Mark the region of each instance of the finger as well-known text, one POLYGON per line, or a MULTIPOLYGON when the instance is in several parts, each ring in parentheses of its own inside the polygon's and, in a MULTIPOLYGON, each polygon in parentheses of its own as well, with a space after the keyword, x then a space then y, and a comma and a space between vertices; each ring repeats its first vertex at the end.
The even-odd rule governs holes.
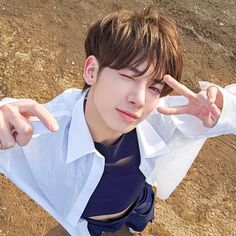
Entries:
POLYGON ((32 128, 31 123, 20 114, 18 108, 14 106, 10 106, 4 107, 4 113, 0 112, 0 131, 1 137, 0 137, 2 148, 6 149, 11 147, 15 145, 15 143, 20 144, 18 145, 23 146, 27 144, 30 140, 32 136, 32 128))
POLYGON ((2 119, 1 121, 0 134, 1 149, 7 149, 13 147, 15 145, 15 141, 13 136, 9 125, 2 119))
POLYGON ((223 96, 220 90, 215 86, 212 86, 207 89, 207 94, 209 102, 209 104, 212 108, 214 110, 210 111, 216 115, 217 115, 217 113, 220 115, 223 108, 223 96), (213 105, 214 103, 214 107, 213 105))
POLYGON ((33 133, 33 129, 31 123, 19 113, 15 113, 9 118, 11 119, 7 121, 10 122, 13 128, 11 130, 13 136, 15 140, 18 145, 23 146, 27 145, 30 140, 31 140, 33 133))
MULTIPOLYGON (((209 98, 206 92, 205 91, 201 91, 201 92, 197 94, 197 97, 196 95, 198 101, 207 109, 208 109, 210 113, 211 111, 212 116, 214 116, 217 120, 220 117, 221 113, 220 109, 213 103, 209 103, 209 98)), ((213 93, 213 100, 215 95, 214 94, 214 90, 213 93)))
POLYGON ((184 106, 168 107, 157 107, 157 111, 162 114, 167 115, 171 115, 186 114, 187 112, 187 108, 185 104, 184 106))
POLYGON ((216 98, 219 93, 219 89, 215 86, 211 86, 209 87, 208 87, 207 91, 208 101, 211 105, 212 104, 216 102, 216 98))
POLYGON ((21 114, 25 114, 23 113, 33 116, 35 116, 42 121, 45 126, 50 130, 53 131, 57 131, 59 128, 59 126, 55 118, 48 112, 44 106, 34 101, 30 100, 22 100, 17 103, 17 106, 21 114))
POLYGON ((220 119, 221 114, 221 110, 214 104, 210 104, 209 106, 209 110, 214 118, 214 119, 218 121, 219 117, 220 119))
POLYGON ((185 97, 190 99, 192 98, 196 98, 196 94, 188 88, 182 84, 180 83, 172 77, 169 75, 165 75, 163 79, 165 83, 169 85, 172 88, 179 94, 184 96, 185 97))
POLYGON ((210 128, 215 127, 213 126, 217 123, 212 118, 211 114, 207 109, 203 107, 201 112, 198 116, 198 118, 202 120, 202 122, 205 127, 210 128))

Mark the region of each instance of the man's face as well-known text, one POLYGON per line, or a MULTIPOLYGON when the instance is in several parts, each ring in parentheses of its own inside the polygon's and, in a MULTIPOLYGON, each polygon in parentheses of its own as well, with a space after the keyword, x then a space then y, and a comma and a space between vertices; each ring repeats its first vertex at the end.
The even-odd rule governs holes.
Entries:
POLYGON ((153 68, 151 66, 144 75, 137 77, 137 72, 143 70, 143 65, 139 65, 136 72, 127 69, 115 70, 107 67, 102 69, 94 84, 90 88, 89 96, 93 101, 94 116, 96 125, 101 125, 110 130, 119 133, 127 133, 137 126, 137 124, 144 120, 157 106, 161 91, 163 87, 163 82, 155 82, 152 77, 153 68))

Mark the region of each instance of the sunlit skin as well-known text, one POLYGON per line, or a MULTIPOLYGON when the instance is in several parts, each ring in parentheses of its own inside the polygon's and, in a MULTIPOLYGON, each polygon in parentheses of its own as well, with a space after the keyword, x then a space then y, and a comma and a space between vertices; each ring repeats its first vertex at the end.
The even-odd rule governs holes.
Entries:
POLYGON ((44 125, 52 132, 56 132, 59 128, 58 124, 55 118, 40 104, 30 99, 25 99, 20 101, 5 105, 0 107, 0 149, 7 149, 13 147, 16 143, 20 146, 24 146, 28 144, 32 137, 33 131, 30 121, 34 119, 41 120, 44 125))
POLYGON ((223 106, 223 98, 222 94, 219 89, 215 86, 211 86, 205 91, 200 91, 199 93, 195 93, 185 86, 177 81, 169 75, 164 75, 164 82, 174 89, 178 94, 182 95, 188 99, 188 103, 186 105, 175 107, 170 108, 164 107, 160 107, 156 109, 163 114, 168 115, 187 114, 195 116, 201 120, 204 126, 209 128, 214 127, 220 117, 223 106))
MULTIPOLYGON (((85 112, 86 119, 94 140, 108 144, 114 142, 120 135, 133 129, 140 122, 147 117, 150 112, 157 107, 160 91, 162 84, 154 84, 150 76, 152 68, 144 75, 140 77, 134 76, 135 72, 124 69, 119 71, 106 68, 98 75, 99 64, 94 56, 89 56, 86 61, 84 68, 85 81, 92 86, 90 90, 85 112), (131 116, 123 114, 131 111, 131 116), (136 115, 138 118, 132 117, 132 115, 136 115)), ((34 101, 26 99, 18 102, 14 102, 0 107, 0 148, 5 149, 10 148, 17 144, 21 146, 27 145, 32 136, 32 127, 30 121, 32 118, 41 120, 46 127, 51 131, 57 131, 59 127, 54 117, 40 104, 34 101)), ((219 89, 215 86, 211 86, 205 91, 196 94, 170 76, 165 74, 163 81, 173 88, 178 93, 186 97, 189 102, 185 106, 168 108, 169 107, 158 107, 157 111, 165 115, 188 114, 198 117, 206 127, 213 127, 217 122, 220 116, 223 105, 223 96, 219 89)))
MULTIPOLYGON (((137 73, 128 69, 117 70, 106 67, 102 69, 98 76, 93 72, 93 81, 89 92, 85 110, 85 115, 89 128, 94 140, 106 144, 113 144, 123 133, 127 133, 133 129, 153 111, 157 106, 160 95, 163 85, 163 81, 154 81, 151 74, 153 70, 152 67, 142 76, 137 76, 137 73)), ((136 69, 141 70, 143 66, 140 66, 136 69)))
MULTIPOLYGON (((97 73, 99 65, 95 57, 91 56, 87 60, 85 64, 85 79, 87 83, 91 85, 85 110, 85 116, 91 133, 94 140, 106 144, 112 144, 124 133, 131 131, 155 109, 157 108, 158 112, 168 115, 179 114, 188 114, 193 115, 202 120, 203 124, 207 127, 213 127, 218 120, 221 112, 222 97, 218 87, 212 86, 206 91, 201 92, 197 94, 193 92, 185 86, 178 82, 169 75, 165 75, 162 81, 156 80, 152 77, 153 67, 151 66, 145 74, 141 76, 137 76, 137 72, 132 71, 128 69, 115 70, 107 67, 102 69, 101 73, 97 73), (157 107, 164 81, 178 93, 186 97, 190 102, 185 106, 169 108, 165 107, 157 107)), ((146 66, 144 64, 137 67, 137 71, 141 70, 146 66)))

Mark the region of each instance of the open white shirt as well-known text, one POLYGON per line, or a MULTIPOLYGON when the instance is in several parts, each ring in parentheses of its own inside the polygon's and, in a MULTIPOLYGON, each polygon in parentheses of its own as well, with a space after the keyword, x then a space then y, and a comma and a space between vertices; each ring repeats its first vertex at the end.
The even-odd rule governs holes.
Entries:
MULTIPOLYGON (((8 150, 0 152, 0 171, 11 180, 48 212, 73 236, 88 236, 87 221, 80 218, 89 199, 96 187, 103 173, 105 161, 103 156, 96 150, 84 116, 83 106, 85 94, 77 89, 69 89, 44 106, 56 117, 60 127, 59 131, 53 133, 47 130, 40 121, 33 121, 34 136, 26 147, 16 146, 8 150)), ((204 127, 198 119, 190 115, 164 116, 154 111, 149 117, 137 126, 137 132, 141 158, 140 169, 146 178, 147 182, 158 187, 157 196, 162 199, 167 199, 184 177, 206 139, 210 137, 222 134, 236 134, 236 84, 221 89, 224 99, 224 104, 221 116, 216 126, 210 129, 204 127)), ((186 103, 186 99, 182 96, 161 98, 160 105, 172 106, 186 103)), ((14 100, 0 101, 0 106, 14 100)), ((209 83, 203 82, 201 87, 208 87, 209 83)))

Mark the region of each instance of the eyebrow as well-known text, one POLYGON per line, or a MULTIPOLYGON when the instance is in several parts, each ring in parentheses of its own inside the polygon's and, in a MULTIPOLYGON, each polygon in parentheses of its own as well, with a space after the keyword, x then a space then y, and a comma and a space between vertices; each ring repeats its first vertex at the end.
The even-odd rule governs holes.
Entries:
POLYGON ((140 75, 138 74, 142 74, 142 71, 141 71, 136 68, 132 68, 132 69, 129 70, 133 72, 135 72, 133 73, 140 75))
MULTIPOLYGON (((164 86, 165 82, 164 83, 163 77, 160 79, 152 79, 154 85, 155 84, 160 84, 164 86)), ((138 70, 137 68, 133 68, 131 69, 127 69, 138 75, 143 73, 141 72, 143 71, 138 70)), ((128 77, 132 78, 132 76, 126 75, 128 77)))
POLYGON ((163 78, 159 79, 153 79, 154 84, 159 84, 164 85, 165 83, 163 79, 163 78))

